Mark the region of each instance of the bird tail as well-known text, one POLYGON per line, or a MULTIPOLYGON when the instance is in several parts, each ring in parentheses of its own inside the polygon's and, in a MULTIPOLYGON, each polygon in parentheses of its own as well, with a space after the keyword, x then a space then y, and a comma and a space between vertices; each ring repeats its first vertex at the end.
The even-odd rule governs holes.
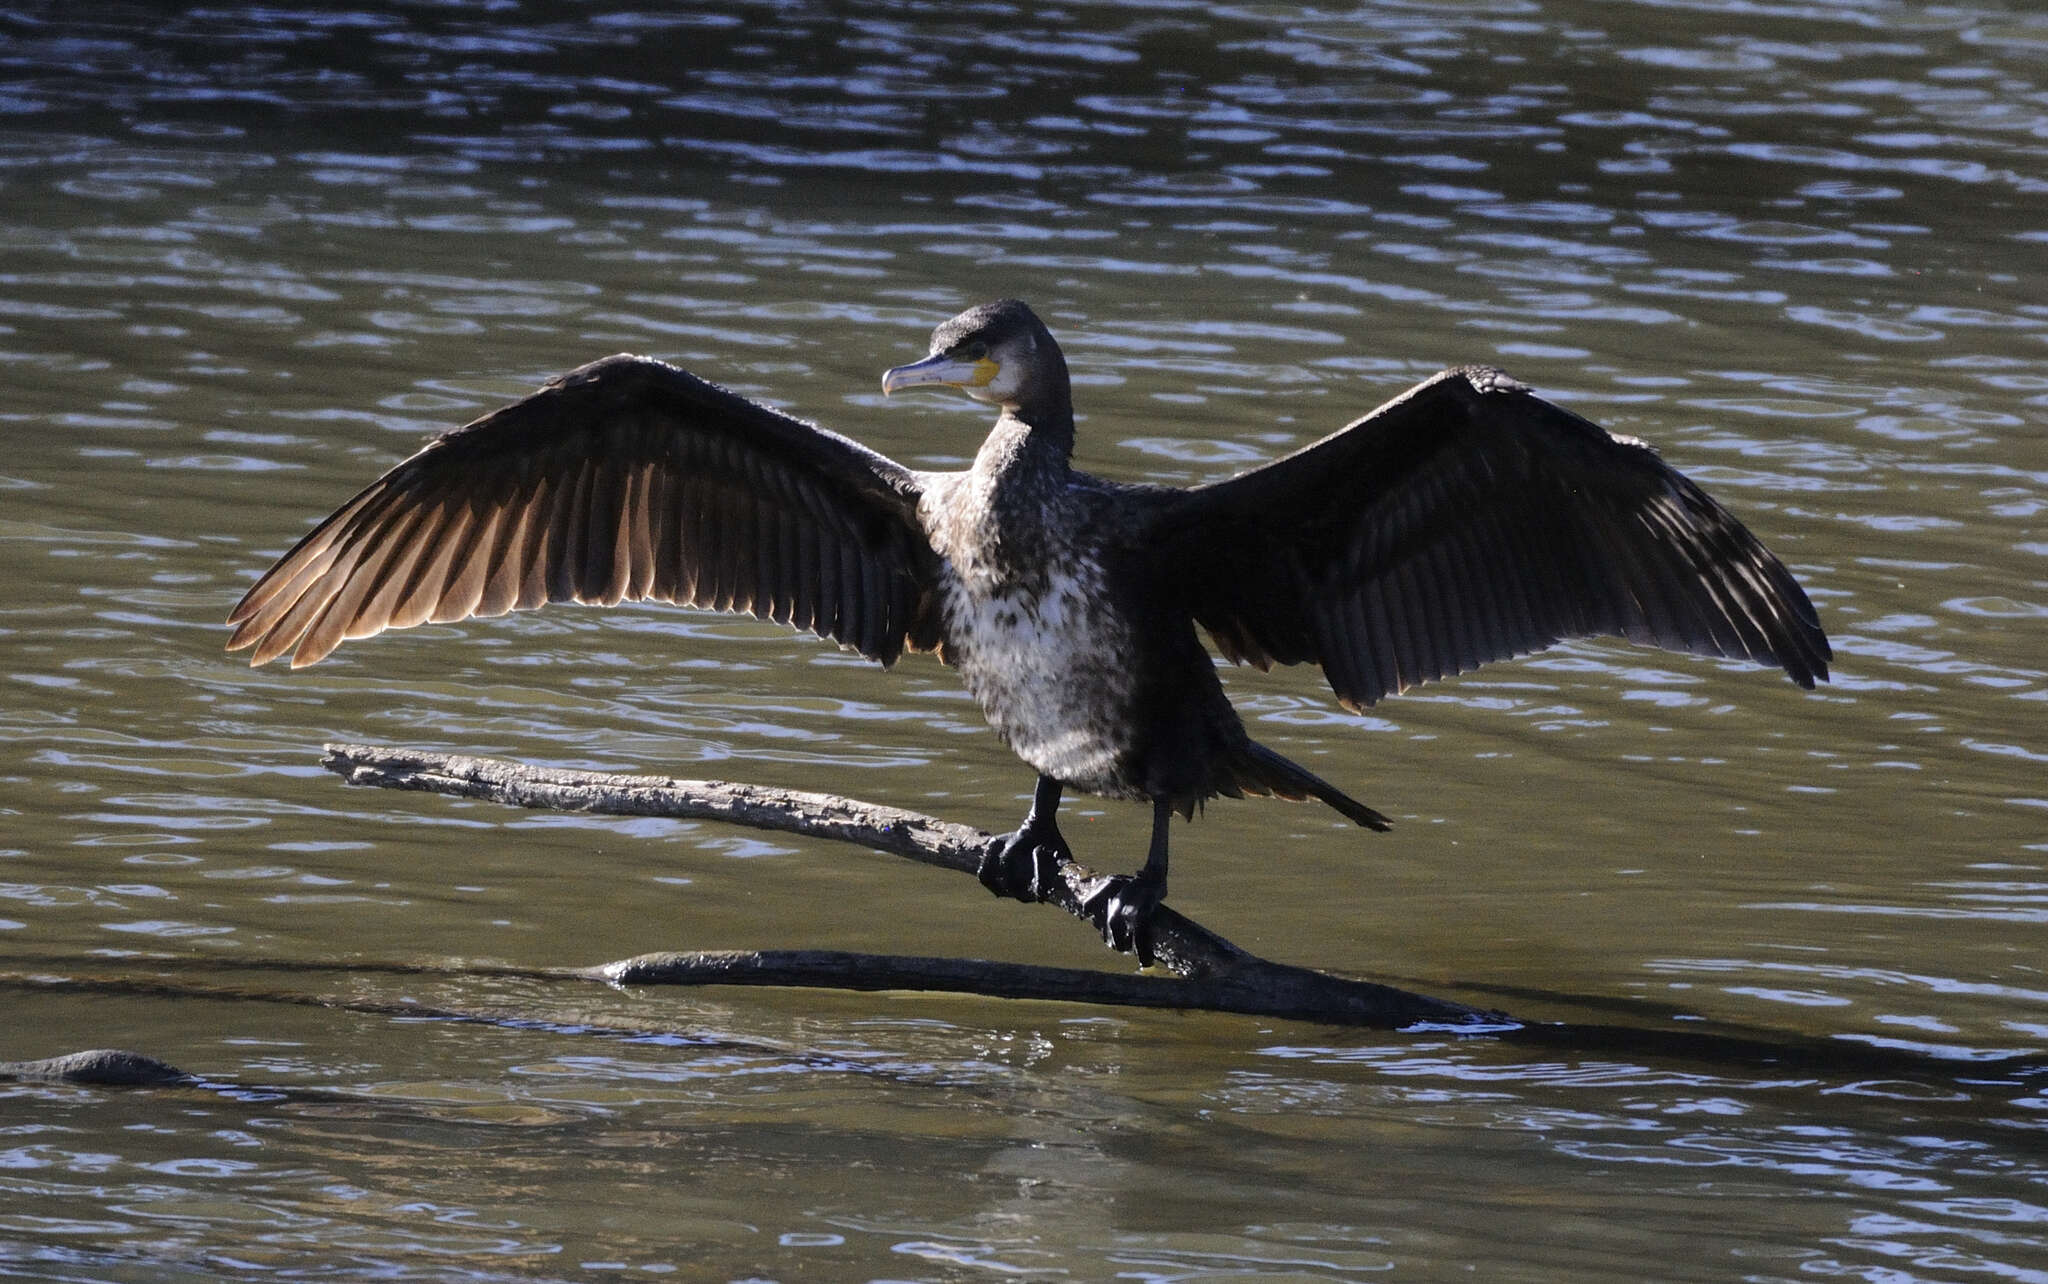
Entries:
POLYGON ((1387 831, 1393 826, 1386 816, 1350 797, 1309 771, 1261 745, 1248 741, 1245 750, 1231 764, 1236 779, 1220 792, 1234 796, 1241 793, 1273 796, 1293 801, 1318 800, 1328 805, 1359 825, 1378 831, 1387 831))

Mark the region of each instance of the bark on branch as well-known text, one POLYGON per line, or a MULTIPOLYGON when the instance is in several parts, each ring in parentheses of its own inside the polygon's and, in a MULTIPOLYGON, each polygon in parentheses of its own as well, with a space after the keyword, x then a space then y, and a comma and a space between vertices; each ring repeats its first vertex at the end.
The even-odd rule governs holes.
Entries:
MULTIPOLYGON (((1430 1024, 1496 1030, 1517 1024, 1502 1013, 1258 958, 1167 907, 1153 919, 1155 957, 1180 980, 946 959, 920 959, 809 951, 645 956, 589 971, 617 983, 821 985, 859 989, 938 989, 994 995, 1215 1010, 1385 1028, 1430 1024)), ((913 812, 827 795, 733 783, 554 769, 415 749, 329 743, 322 763, 352 784, 425 791, 527 807, 603 814, 711 820, 851 843, 973 876, 991 834, 913 812)), ((1048 901, 1084 920, 1083 889, 1094 872, 1072 862, 1048 901)))

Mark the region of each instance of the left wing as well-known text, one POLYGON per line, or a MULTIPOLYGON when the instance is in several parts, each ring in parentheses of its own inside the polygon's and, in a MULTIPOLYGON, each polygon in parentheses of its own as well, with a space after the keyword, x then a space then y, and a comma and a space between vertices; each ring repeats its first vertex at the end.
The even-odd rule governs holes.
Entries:
POLYGON ((1825 679, 1831 652, 1812 605, 1789 571, 1733 515, 1647 448, 1543 400, 1495 369, 1463 368, 1443 372, 1316 444, 1238 477, 1190 489, 1161 505, 1149 540, 1180 598, 1230 660, 1258 665, 1318 662, 1343 704, 1356 709, 1409 687, 1580 636, 1609 634, 1674 650, 1747 659, 1778 666, 1803 688, 1825 679))

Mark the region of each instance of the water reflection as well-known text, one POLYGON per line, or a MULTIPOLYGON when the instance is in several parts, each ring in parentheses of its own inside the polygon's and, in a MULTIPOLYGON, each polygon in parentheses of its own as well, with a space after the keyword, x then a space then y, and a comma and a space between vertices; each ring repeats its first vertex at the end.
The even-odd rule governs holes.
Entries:
MULTIPOLYGON (((339 1251, 360 1271, 490 1270, 489 1260, 674 1263, 679 1246, 700 1261, 886 1273, 891 1255, 1028 1266, 1086 1256, 1119 1266, 1176 1264, 1195 1274, 1285 1265, 1334 1277, 1432 1257, 1446 1242, 1491 1268, 1567 1273, 1606 1253, 1638 1264, 1642 1234, 1707 1256, 1810 1255, 1821 1241, 1853 1263, 1972 1247, 1990 1270, 2040 1252, 2026 1162, 1952 1094, 1873 1080, 1811 1094, 1809 1081, 1605 1061, 1504 1057, 1481 1041, 1360 1047, 1246 1043, 1199 1019, 1181 1034, 1090 1017, 1005 1027, 950 1013, 890 1020, 808 998, 792 1011, 814 1042, 810 1051, 740 1035, 628 1037, 593 1047, 587 1007, 557 1056, 536 1062, 521 1028, 405 1026, 383 1062, 351 1063, 327 1035, 249 1048, 251 1071, 336 1084, 284 1094, 239 1090, 185 1103, 202 1133, 154 1125, 134 1129, 127 1155, 81 1150, 72 1140, 88 1108, 130 1116, 130 1103, 45 1093, 45 1123, 4 1154, 9 1168, 107 1211, 68 1225, 102 1243, 190 1244, 246 1235, 252 1258, 284 1271, 339 1251), (1614 1173, 1645 1172, 1627 1230, 1611 1219, 1614 1173), (550 1179, 565 1146, 583 1157, 573 1189, 550 1179), (1505 1220, 1503 1235, 1465 1238, 1478 1211, 1505 1220), (1272 1182, 1285 1183, 1290 1217, 1263 1217, 1272 1182), (449 1068, 411 1079, 422 1057, 449 1068), (1464 1157, 1455 1174, 1440 1164, 1447 1147, 1464 1157), (603 1238, 583 1230, 607 1206, 603 1238), (267 1155, 288 1143, 289 1166, 267 1155)), ((549 1011, 545 995, 525 993, 524 1011, 549 1011)))

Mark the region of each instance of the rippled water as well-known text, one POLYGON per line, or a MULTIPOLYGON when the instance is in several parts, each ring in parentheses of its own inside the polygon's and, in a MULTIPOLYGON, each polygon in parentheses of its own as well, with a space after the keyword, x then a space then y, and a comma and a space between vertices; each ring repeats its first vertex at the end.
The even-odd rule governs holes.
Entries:
MULTIPOLYGON (((2048 23, 2030 4, 1572 0, 1215 7, 1134 1, 1070 6, 530 5, 272 9, 49 6, 0 14, 0 782, 0 1059, 117 1045, 168 1058, 205 1082, 162 1092, 0 1085, 0 1275, 58 1278, 917 1278, 2048 1279, 2041 1083, 1996 1062, 2046 1046, 2048 487, 2048 23), (1447 363, 1493 361, 1615 429, 1644 436, 1730 504, 1798 570, 1836 643, 1837 680, 1810 696, 1767 673, 1611 645, 1578 644, 1347 715, 1309 672, 1230 675, 1255 734, 1397 818, 1382 837, 1299 807, 1221 802, 1175 840, 1175 904, 1249 948, 1550 1019, 1926 1053, 1920 1071, 1636 1051, 901 995, 600 990, 515 972, 673 948, 809 946, 1121 967, 1080 929, 883 856, 708 826, 524 813, 345 788, 316 765, 322 740, 357 739, 830 789, 992 827, 1014 823, 1029 782, 938 665, 915 657, 891 672, 754 623, 666 610, 560 611, 379 638, 294 675, 222 655, 220 619, 246 582, 313 519, 428 435, 606 351, 660 354, 928 467, 965 459, 986 417, 967 402, 879 397, 876 379, 958 306, 1007 293, 1032 300, 1068 349, 1090 469, 1175 483, 1223 475, 1318 436, 1447 363)), ((1145 817, 1076 799, 1070 834, 1101 865, 1135 865, 1145 817)))

